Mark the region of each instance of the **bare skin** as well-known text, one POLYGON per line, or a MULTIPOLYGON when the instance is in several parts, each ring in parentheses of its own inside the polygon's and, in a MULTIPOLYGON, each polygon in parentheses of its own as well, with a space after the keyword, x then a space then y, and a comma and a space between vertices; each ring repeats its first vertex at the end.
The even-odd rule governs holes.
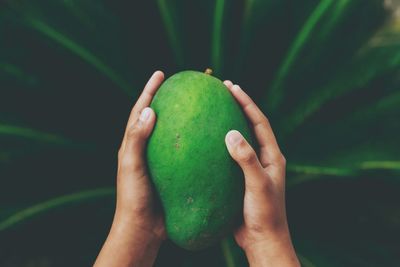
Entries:
POLYGON ((242 168, 245 178, 245 191, 243 215, 244 223, 235 231, 234 235, 237 243, 246 253, 250 266, 274 266, 285 267, 300 266, 294 249, 291 240, 287 221, 285 205, 285 175, 286 161, 278 146, 277 142, 267 118, 246 93, 238 85, 234 85, 229 81, 224 82, 241 107, 251 123, 260 149, 259 156, 238 131, 229 131, 226 137, 226 145, 231 156, 242 168))
MULTIPOLYGON (((226 134, 226 146, 231 156, 242 168, 245 178, 245 193, 243 214, 244 222, 234 233, 237 243, 246 253, 250 266, 254 267, 263 266, 296 267, 300 265, 291 241, 286 217, 285 204, 285 159, 280 151, 268 120, 246 93, 238 86, 229 81, 223 82, 241 106, 253 127, 260 149, 259 156, 238 131, 232 130, 226 134)), ((148 107, 155 93, 165 78, 161 71, 157 71, 151 77, 131 112, 118 156, 117 191, 117 203, 113 223, 109 234, 94 265, 98 267, 127 266, 144 267, 153 265, 162 241, 166 239, 166 234, 162 212, 157 209, 155 205, 154 196, 146 168, 144 153, 147 139, 154 128, 156 117, 154 112, 148 107)))

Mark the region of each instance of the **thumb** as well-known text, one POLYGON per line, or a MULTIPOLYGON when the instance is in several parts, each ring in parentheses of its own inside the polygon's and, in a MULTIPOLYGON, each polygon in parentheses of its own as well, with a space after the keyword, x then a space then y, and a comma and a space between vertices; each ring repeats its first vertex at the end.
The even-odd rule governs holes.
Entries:
POLYGON ((225 138, 226 145, 229 152, 231 156, 239 165, 242 169, 245 176, 246 189, 257 188, 261 188, 264 184, 266 178, 264 172, 264 170, 259 160, 255 151, 240 133, 241 132, 234 130, 230 130, 227 134, 225 138))
POLYGON ((154 111, 149 107, 145 107, 142 111, 138 119, 132 125, 128 127, 125 136, 125 141, 123 145, 121 159, 121 167, 129 167, 130 170, 137 170, 145 167, 144 160, 144 150, 146 145, 147 139, 150 135, 154 127, 156 117, 154 111))

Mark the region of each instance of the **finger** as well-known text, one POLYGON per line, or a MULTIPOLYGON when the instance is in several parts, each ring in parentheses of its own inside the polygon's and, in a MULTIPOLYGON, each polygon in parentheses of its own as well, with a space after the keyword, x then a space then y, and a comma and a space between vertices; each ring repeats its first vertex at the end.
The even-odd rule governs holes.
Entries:
POLYGON ((146 107, 149 106, 156 92, 162 83, 164 79, 164 73, 161 71, 156 71, 151 77, 145 86, 143 91, 139 97, 136 103, 132 109, 127 125, 127 129, 136 121, 138 117, 140 112, 146 107))
POLYGON ((252 123, 257 140, 260 146, 260 160, 264 168, 270 164, 280 165, 282 162, 281 158, 283 157, 278 145, 272 129, 270 124, 267 118, 250 97, 237 85, 233 85, 230 89, 231 92, 238 102, 242 107, 246 115, 252 123))
POLYGON ((265 174, 264 170, 260 163, 254 150, 245 139, 237 130, 232 130, 227 133, 225 140, 228 151, 233 159, 237 162, 242 169, 245 176, 246 191, 248 189, 256 190, 264 188, 266 183, 267 178, 265 174))
POLYGON ((230 89, 233 85, 233 84, 230 80, 226 80, 223 82, 228 89, 230 89))
POLYGON ((125 145, 119 159, 120 162, 119 167, 125 171, 142 172, 143 176, 146 171, 144 156, 144 152, 147 140, 151 133, 154 127, 156 117, 154 112, 151 108, 147 107, 141 112, 139 119, 126 131, 125 145))
POLYGON ((123 139, 121 144, 121 148, 124 149, 126 141, 126 135, 129 128, 131 128, 134 123, 138 118, 139 117, 139 113, 146 107, 150 105, 152 99, 157 90, 160 86, 164 79, 164 73, 161 71, 155 71, 145 86, 143 91, 136 102, 131 111, 126 127, 123 139))

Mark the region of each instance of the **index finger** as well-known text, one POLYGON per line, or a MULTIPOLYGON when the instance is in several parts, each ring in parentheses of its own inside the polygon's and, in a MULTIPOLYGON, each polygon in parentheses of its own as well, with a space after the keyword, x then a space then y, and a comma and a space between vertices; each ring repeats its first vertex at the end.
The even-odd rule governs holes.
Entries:
POLYGON ((252 123, 257 140, 260 146, 260 161, 264 167, 270 164, 279 164, 282 156, 281 152, 270 124, 267 118, 250 97, 237 85, 228 86, 228 87, 232 94, 236 99, 243 109, 246 115, 251 122, 252 123))
POLYGON ((155 71, 148 81, 145 86, 144 89, 132 109, 128 121, 127 125, 127 129, 136 121, 139 116, 140 112, 146 107, 149 106, 156 92, 162 83, 164 79, 164 73, 161 71, 155 71))
POLYGON ((145 107, 149 106, 151 102, 153 97, 158 89, 162 83, 164 79, 164 73, 161 71, 157 71, 153 73, 153 74, 145 85, 144 89, 132 109, 127 123, 123 139, 121 146, 124 150, 125 145, 126 135, 127 131, 132 127, 138 118, 140 113, 145 107))

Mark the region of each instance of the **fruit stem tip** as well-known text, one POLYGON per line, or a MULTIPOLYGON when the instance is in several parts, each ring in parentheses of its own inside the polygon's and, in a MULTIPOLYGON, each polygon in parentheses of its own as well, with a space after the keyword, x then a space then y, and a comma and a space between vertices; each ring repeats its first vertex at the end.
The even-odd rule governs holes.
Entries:
POLYGON ((211 68, 208 68, 203 72, 208 75, 212 75, 213 72, 211 68))

